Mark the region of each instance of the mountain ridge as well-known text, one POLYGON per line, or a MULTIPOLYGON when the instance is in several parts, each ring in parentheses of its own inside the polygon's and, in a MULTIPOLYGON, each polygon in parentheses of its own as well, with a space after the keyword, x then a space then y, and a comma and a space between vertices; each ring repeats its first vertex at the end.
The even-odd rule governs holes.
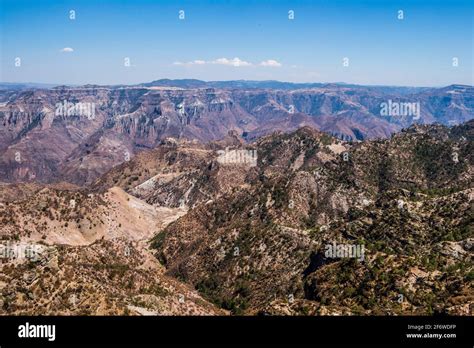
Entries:
MULTIPOLYGON (((0 90, 0 181, 11 182, 31 181, 54 182, 69 180, 74 184, 88 184, 114 166, 125 161, 144 149, 155 147, 168 137, 196 140, 204 143, 222 138, 230 131, 236 132, 248 142, 277 130, 288 132, 307 125, 347 140, 358 141, 368 138, 386 138, 413 123, 439 123, 453 125, 467 121, 474 116, 474 89, 458 85, 437 89, 424 89, 406 93, 381 88, 355 87, 348 85, 326 85, 307 89, 294 89, 228 88, 219 87, 193 88, 143 86, 112 88, 106 86, 58 87, 52 89, 0 90), (397 106, 394 113, 383 114, 381 105, 397 106), (397 115, 396 112, 412 111, 412 105, 417 114, 397 115)), ((192 80, 192 84, 205 82, 192 80)))
POLYGON ((166 138, 154 149, 145 150, 103 174, 89 186, 27 184, 1 185, 0 220, 0 244, 12 248, 29 243, 41 253, 38 260, 8 261, 0 264, 0 312, 7 314, 54 313, 58 314, 183 315, 425 315, 435 314, 470 315, 474 304, 473 273, 474 242, 472 225, 474 120, 449 128, 442 125, 414 125, 387 139, 366 140, 358 142, 344 141, 308 126, 292 132, 275 132, 246 143, 237 132, 229 132, 225 138, 205 144, 193 140, 166 138), (360 253, 354 257, 327 253, 328 246, 356 246, 360 253), (254 162, 243 161, 236 153, 256 154, 254 162))

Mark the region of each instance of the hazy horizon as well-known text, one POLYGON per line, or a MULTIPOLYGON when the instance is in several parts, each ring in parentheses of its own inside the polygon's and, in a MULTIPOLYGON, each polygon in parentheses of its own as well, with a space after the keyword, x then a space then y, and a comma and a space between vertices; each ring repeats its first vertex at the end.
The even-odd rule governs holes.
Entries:
POLYGON ((472 87, 474 87, 473 84, 456 83, 456 82, 440 85, 403 85, 381 84, 364 84, 350 83, 342 81, 332 82, 319 81, 303 82, 295 82, 279 80, 250 80, 244 79, 222 80, 207 80, 188 78, 180 78, 178 79, 163 77, 135 83, 119 83, 113 84, 91 83, 78 84, 66 83, 41 82, 31 81, 0 81, 0 84, 36 85, 57 86, 83 86, 87 85, 104 86, 132 86, 149 83, 157 81, 180 81, 193 80, 207 83, 222 82, 254 82, 261 83, 266 82, 285 83, 298 85, 301 84, 324 84, 347 85, 354 85, 368 87, 384 87, 407 88, 441 88, 454 85, 462 85, 472 87))

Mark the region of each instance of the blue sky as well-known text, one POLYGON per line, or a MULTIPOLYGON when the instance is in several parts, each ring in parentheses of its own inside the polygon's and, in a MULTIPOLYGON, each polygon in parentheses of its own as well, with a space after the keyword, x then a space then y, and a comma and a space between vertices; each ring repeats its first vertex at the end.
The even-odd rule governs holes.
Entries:
POLYGON ((473 17, 474 1, 462 0, 411 0, 407 1, 381 0, 280 1, 256 0, 78 0, 74 1, 28 0, 0 0, 1 59, 0 82, 31 82, 77 84, 93 83, 102 84, 128 84, 151 81, 162 78, 194 78, 206 80, 229 80, 233 79, 264 80, 271 79, 298 82, 345 82, 349 83, 416 86, 440 86, 456 83, 473 84, 473 17), (70 20, 70 10, 75 10, 76 20, 70 20), (184 10, 185 20, 179 20, 179 10, 184 10), (288 10, 294 10, 294 20, 288 18, 288 10), (404 20, 397 19, 399 10, 403 11, 404 20), (15 66, 15 58, 21 58, 21 66, 15 66), (348 57, 349 66, 343 67, 343 60, 348 57), (453 67, 453 58, 457 58, 459 66, 453 67), (126 57, 130 62, 130 66, 125 66, 126 57))

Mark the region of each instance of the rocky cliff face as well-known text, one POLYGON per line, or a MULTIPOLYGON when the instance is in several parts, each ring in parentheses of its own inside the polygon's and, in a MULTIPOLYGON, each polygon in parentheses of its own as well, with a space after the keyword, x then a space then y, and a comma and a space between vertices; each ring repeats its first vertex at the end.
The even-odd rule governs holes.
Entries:
POLYGON ((206 142, 223 138, 231 129, 250 141, 274 131, 292 131, 304 126, 311 126, 346 140, 360 140, 368 138, 387 138, 394 132, 413 123, 440 123, 452 125, 467 121, 474 116, 474 99, 472 86, 451 86, 439 89, 413 89, 332 85, 299 85, 267 83, 201 83, 162 81, 138 86, 109 86, 57 87, 49 89, 0 89, 0 180, 7 182, 30 181, 48 182, 67 181, 81 185, 90 183, 114 166, 128 160, 141 150, 154 147, 168 137, 206 142), (383 103, 391 105, 386 115, 380 110, 383 103), (416 107, 403 109, 406 103, 414 103, 416 107))
POLYGON ((439 125, 415 125, 384 140, 345 141, 307 126, 292 132, 277 132, 247 143, 238 132, 229 132, 223 139, 204 144, 194 140, 165 138, 153 149, 141 151, 84 187, 64 183, 46 186, 36 183, 1 185, 0 222, 1 242, 11 248, 21 244, 36 244, 41 257, 34 262, 13 260, 2 263, 0 285, 1 310, 6 313, 155 314, 281 314, 285 315, 396 314, 473 314, 473 242, 472 199, 474 121, 449 128, 439 125))
MULTIPOLYGON (((204 296, 220 306, 236 313, 311 314, 427 314, 436 312, 464 314, 472 313, 472 241, 472 144, 474 123, 449 129, 441 126, 415 126, 387 140, 346 143, 308 128, 301 129, 294 133, 267 136, 252 144, 259 154, 257 166, 234 165, 236 176, 242 178, 240 182, 214 198, 195 205, 188 213, 155 236, 153 245, 157 250, 157 258, 168 268, 168 274, 193 284, 204 296), (351 247, 356 253, 343 252, 351 247)), ((208 185, 215 186, 216 175, 203 168, 197 177, 205 177, 208 185)))
POLYGON ((207 302, 191 287, 164 274, 164 269, 149 251, 148 240, 170 222, 184 214, 181 209, 155 208, 115 187, 99 194, 87 194, 74 188, 37 188, 16 186, 17 198, 10 197, 0 203, 0 253, 2 261, 0 265, 0 314, 17 315, 205 315, 227 314, 226 312, 207 302))

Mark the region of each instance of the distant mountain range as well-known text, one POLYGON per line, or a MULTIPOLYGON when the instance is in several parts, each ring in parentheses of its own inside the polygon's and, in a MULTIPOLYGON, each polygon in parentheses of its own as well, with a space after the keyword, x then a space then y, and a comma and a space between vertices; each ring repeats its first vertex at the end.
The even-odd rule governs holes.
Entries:
POLYGON ((191 88, 218 88, 241 89, 278 89, 285 90, 304 89, 325 87, 336 86, 340 86, 356 88, 360 87, 369 88, 375 88, 386 91, 397 91, 400 93, 407 93, 419 91, 428 88, 424 87, 370 86, 365 86, 340 82, 336 83, 300 83, 284 82, 273 80, 260 81, 242 80, 220 81, 205 81, 194 79, 161 79, 147 83, 139 84, 139 86, 150 87, 154 87, 158 86, 165 87, 176 87, 188 89, 191 88))
MULTIPOLYGON (((403 93, 412 93, 431 88, 433 87, 417 87, 395 86, 368 86, 344 83, 345 82, 325 83, 297 83, 272 80, 255 81, 249 80, 210 81, 206 81, 195 79, 159 79, 151 82, 132 85, 100 85, 90 84, 85 86, 93 87, 106 86, 110 88, 117 88, 130 86, 153 87, 173 87, 186 89, 199 88, 219 88, 242 89, 281 89, 285 90, 302 89, 337 86, 342 86, 356 88, 374 88, 380 91, 403 93)), ((57 84, 33 83, 14 83, 0 82, 0 89, 16 89, 43 88, 53 88, 65 85, 57 84)), ((78 87, 78 85, 67 85, 73 87, 78 87)))
POLYGON ((221 139, 231 131, 236 133, 245 141, 251 141, 276 131, 290 132, 304 126, 310 126, 348 141, 358 141, 374 138, 385 138, 415 123, 425 124, 438 123, 451 126, 465 122, 474 117, 474 90, 472 86, 454 85, 441 88, 429 88, 361 86, 344 84, 301 84, 273 81, 232 81, 168 80, 164 79, 132 86, 55 86, 0 84, 0 181, 10 182, 27 181, 53 182, 66 180, 79 185, 90 183, 114 166, 127 160, 143 149, 153 148, 168 138, 195 140, 205 142, 221 139))

